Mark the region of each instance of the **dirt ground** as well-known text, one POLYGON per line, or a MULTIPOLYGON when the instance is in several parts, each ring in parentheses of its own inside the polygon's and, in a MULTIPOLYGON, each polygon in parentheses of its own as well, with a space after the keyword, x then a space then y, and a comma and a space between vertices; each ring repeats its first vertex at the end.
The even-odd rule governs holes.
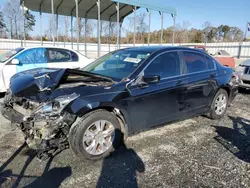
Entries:
POLYGON ((10 129, 10 123, 1 117, 0 140, 0 187, 91 187, 166 187, 231 187, 250 187, 250 97, 250 93, 246 93, 237 96, 233 104, 228 110, 227 114, 221 121, 214 121, 202 116, 172 124, 132 136, 126 141, 126 146, 122 147, 110 157, 103 160, 95 162, 79 160, 70 149, 64 151, 52 159, 47 161, 39 162, 31 152, 27 152, 23 145, 23 139, 20 132, 16 130, 12 132, 10 129))

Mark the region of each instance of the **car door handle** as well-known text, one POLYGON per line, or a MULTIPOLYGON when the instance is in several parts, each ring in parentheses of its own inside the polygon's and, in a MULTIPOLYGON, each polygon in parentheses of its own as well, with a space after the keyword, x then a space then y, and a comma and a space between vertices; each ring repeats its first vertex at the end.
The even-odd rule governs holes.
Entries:
POLYGON ((180 80, 176 82, 176 86, 184 85, 188 83, 186 80, 180 80))
POLYGON ((215 78, 216 76, 216 74, 215 73, 211 73, 210 76, 211 78, 215 78))

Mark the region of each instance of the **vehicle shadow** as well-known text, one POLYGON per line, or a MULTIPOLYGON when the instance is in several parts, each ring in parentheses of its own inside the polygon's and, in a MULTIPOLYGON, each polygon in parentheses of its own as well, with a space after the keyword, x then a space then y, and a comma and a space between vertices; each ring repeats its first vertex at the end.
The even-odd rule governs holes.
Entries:
POLYGON ((102 187, 127 187, 136 188, 138 187, 137 180, 137 172, 142 173, 145 171, 145 166, 142 160, 133 149, 129 148, 127 148, 125 144, 123 144, 118 148, 117 148, 115 152, 113 152, 111 156, 104 159, 103 161, 101 173, 100 175, 96 186, 97 188, 102 187))
MULTIPOLYGON (((17 176, 13 176, 12 170, 9 169, 4 171, 5 168, 17 157, 26 146, 26 143, 23 143, 11 156, 5 163, 1 165, 0 170, 0 187, 8 187, 9 184, 11 184, 17 180, 17 176)), ((25 170, 24 168, 21 170, 25 170)))
POLYGON ((26 143, 25 143, 19 147, 12 155, 0 168, 0 187, 20 187, 20 184, 23 178, 27 180, 24 182, 28 182, 27 179, 33 179, 35 180, 28 185, 24 186, 22 184, 22 187, 54 187, 59 187, 64 180, 65 179, 70 176, 71 176, 72 172, 71 167, 55 168, 50 169, 51 164, 54 158, 50 158, 46 164, 42 175, 40 176, 29 176, 25 175, 25 172, 29 166, 36 156, 35 152, 31 150, 26 150, 26 143), (18 155, 24 155, 28 156, 19 174, 14 174, 11 169, 6 169, 18 155))
POLYGON ((50 157, 48 161, 42 175, 26 186, 23 187, 28 188, 34 188, 32 187, 38 188, 42 188, 46 187, 51 188, 56 188, 60 187, 61 184, 66 178, 71 176, 72 175, 72 171, 71 167, 59 167, 50 169, 50 166, 53 160, 53 157, 50 157))
POLYGON ((229 116, 233 123, 233 129, 227 127, 219 126, 213 126, 216 130, 218 136, 215 137, 216 140, 237 157, 242 160, 246 162, 250 162, 250 120, 244 118, 238 117, 237 118, 229 116))

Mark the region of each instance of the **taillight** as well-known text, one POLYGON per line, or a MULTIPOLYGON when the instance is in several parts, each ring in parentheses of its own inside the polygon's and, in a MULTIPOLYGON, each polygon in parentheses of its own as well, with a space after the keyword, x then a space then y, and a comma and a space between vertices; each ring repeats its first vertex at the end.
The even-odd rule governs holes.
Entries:
POLYGON ((239 81, 239 75, 234 72, 233 73, 232 80, 236 80, 234 81, 238 83, 239 81))
POLYGON ((233 73, 233 77, 238 78, 240 77, 234 72, 233 73))

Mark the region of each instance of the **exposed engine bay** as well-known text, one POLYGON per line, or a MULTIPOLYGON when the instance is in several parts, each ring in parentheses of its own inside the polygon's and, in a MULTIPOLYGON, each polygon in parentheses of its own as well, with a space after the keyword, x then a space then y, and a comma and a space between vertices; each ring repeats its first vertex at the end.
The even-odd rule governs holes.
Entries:
POLYGON ((25 139, 29 147, 37 151, 37 157, 40 159, 46 159, 51 156, 69 147, 67 136, 69 131, 70 127, 77 117, 63 110, 64 106, 66 105, 78 96, 74 94, 63 99, 63 98, 58 99, 48 104, 32 102, 25 99, 14 97, 9 97, 8 94, 5 99, 4 104, 5 112, 3 112, 3 115, 10 116, 10 113, 13 118, 11 119, 12 123, 12 128, 19 127, 22 131, 24 133, 25 139))
MULTIPOLYGON (((83 74, 77 74, 74 69, 72 74, 71 70, 62 72, 58 71, 45 74, 38 73, 30 78, 25 74, 23 80, 32 82, 29 84, 25 83, 30 87, 20 90, 20 86, 17 87, 18 83, 11 83, 12 87, 7 92, 1 109, 3 116, 11 121, 11 125, 14 130, 18 126, 22 131, 25 137, 25 139, 29 147, 37 151, 37 157, 42 160, 44 160, 52 156, 69 147, 68 134, 71 126, 77 118, 77 116, 71 113, 67 112, 66 108, 69 104, 80 96, 80 95, 74 92, 70 94, 63 94, 63 89, 81 86, 99 86, 101 85, 108 86, 112 84, 112 82, 99 77, 96 77, 83 74), (60 90, 62 94, 55 97, 51 98, 52 93, 56 90, 60 90), (11 90, 13 89, 15 93, 11 90)), ((15 76, 14 79, 19 76, 15 76)))

